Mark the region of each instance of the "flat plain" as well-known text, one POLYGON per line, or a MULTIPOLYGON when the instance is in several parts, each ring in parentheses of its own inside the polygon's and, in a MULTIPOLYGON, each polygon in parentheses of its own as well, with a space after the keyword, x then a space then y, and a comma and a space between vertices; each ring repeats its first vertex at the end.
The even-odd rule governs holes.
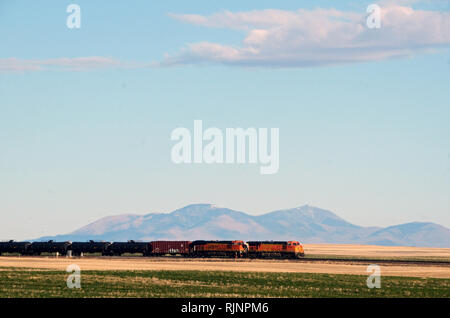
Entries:
POLYGON ((307 255, 336 256, 359 257, 393 259, 399 258, 412 259, 439 259, 450 260, 450 248, 413 247, 395 246, 358 245, 342 244, 304 244, 305 254, 307 255))
POLYGON ((437 249, 402 247, 386 247, 351 245, 331 245, 313 244, 304 246, 307 257, 312 255, 322 257, 324 260, 299 260, 195 259, 176 257, 94 257, 72 258, 50 256, 32 257, 0 256, 0 297, 450 297, 450 264, 416 263, 412 264, 380 262, 382 289, 369 289, 365 283, 369 274, 366 267, 374 260, 416 259, 435 261, 436 259, 450 261, 450 249, 437 249), (67 265, 76 264, 81 268, 82 289, 70 289, 66 287, 67 265), (333 258, 352 258, 343 262, 333 262, 333 258), (352 259, 360 259, 369 258, 367 262, 354 262, 352 259))
MULTIPOLYGON (((71 264, 77 264, 83 270, 94 270, 103 271, 107 270, 126 271, 132 270, 145 271, 166 270, 181 271, 185 270, 198 271, 222 271, 245 272, 268 272, 291 273, 325 273, 334 274, 367 275, 367 264, 355 263, 335 263, 331 261, 308 262, 285 260, 233 260, 209 259, 155 258, 133 257, 93 257, 77 258, 33 257, 0 257, 0 268, 46 269, 63 271, 71 264)), ((382 276, 389 276, 441 278, 450 278, 450 266, 418 265, 405 265, 388 264, 380 265, 382 276)))

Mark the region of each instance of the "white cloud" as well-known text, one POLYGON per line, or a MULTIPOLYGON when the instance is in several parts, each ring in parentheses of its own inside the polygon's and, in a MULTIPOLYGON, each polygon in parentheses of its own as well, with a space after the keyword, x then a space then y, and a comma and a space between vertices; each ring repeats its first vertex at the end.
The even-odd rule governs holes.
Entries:
POLYGON ((385 2, 381 12, 381 29, 369 29, 366 25, 367 12, 350 12, 331 9, 299 10, 295 11, 275 10, 257 10, 245 12, 221 12, 206 16, 191 14, 170 14, 174 18, 185 23, 214 28, 222 28, 245 31, 245 36, 241 45, 234 47, 217 43, 205 42, 191 43, 175 55, 167 56, 161 65, 177 65, 209 63, 250 66, 301 67, 381 60, 397 57, 404 57, 448 46, 450 42, 450 12, 415 10, 410 7, 385 2))
POLYGON ((78 57, 76 58, 64 58, 42 59, 28 59, 6 58, 0 58, 0 72, 19 72, 53 70, 76 71, 85 71, 90 70, 112 68, 127 67, 132 66, 115 59, 106 57, 78 57))
POLYGON ((242 66, 285 67, 306 67, 381 60, 399 57, 405 57, 449 47, 450 43, 450 12, 417 10, 406 5, 419 0, 384 0, 380 2, 381 9, 381 29, 369 29, 366 25, 367 12, 357 12, 341 11, 334 9, 322 9, 289 11, 272 9, 237 12, 224 11, 207 16, 192 14, 169 14, 173 18, 185 23, 212 28, 224 28, 245 33, 242 43, 236 47, 219 43, 205 42, 189 43, 175 55, 168 55, 161 63, 141 63, 125 62, 114 58, 97 56, 91 57, 37 59, 0 58, 0 72, 27 72, 52 70, 69 71, 84 71, 101 69, 138 68, 209 63, 242 66))

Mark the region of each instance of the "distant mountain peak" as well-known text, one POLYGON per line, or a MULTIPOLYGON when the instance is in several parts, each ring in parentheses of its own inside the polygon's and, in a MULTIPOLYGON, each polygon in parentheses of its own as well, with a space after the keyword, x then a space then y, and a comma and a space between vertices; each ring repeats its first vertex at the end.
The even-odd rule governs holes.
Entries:
POLYGON ((280 210, 270 212, 267 214, 273 213, 283 215, 288 215, 293 217, 298 216, 309 218, 312 220, 318 220, 331 219, 340 220, 346 222, 346 221, 333 212, 316 207, 308 205, 303 205, 296 208, 280 210))
POLYGON ((214 209, 219 208, 217 205, 208 203, 196 203, 194 204, 190 204, 179 209, 178 209, 174 211, 187 210, 204 209, 214 209))

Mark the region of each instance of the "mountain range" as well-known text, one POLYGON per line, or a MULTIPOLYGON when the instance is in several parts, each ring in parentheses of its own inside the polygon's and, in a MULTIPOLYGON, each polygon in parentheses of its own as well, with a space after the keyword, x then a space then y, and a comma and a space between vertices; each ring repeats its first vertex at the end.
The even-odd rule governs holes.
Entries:
POLYGON ((207 204, 192 204, 169 213, 151 213, 143 215, 127 214, 104 217, 69 234, 43 237, 36 240, 66 240, 77 241, 98 240, 113 241, 140 240, 144 241, 153 240, 193 240, 200 239, 223 240, 230 239, 253 240, 296 240, 306 243, 371 244, 369 245, 401 246, 450 247, 450 229, 434 223, 415 222, 396 225, 384 228, 378 227, 364 227, 353 224, 341 218, 333 212, 306 205, 296 208, 284 210, 279 210, 255 216, 242 212, 207 204))

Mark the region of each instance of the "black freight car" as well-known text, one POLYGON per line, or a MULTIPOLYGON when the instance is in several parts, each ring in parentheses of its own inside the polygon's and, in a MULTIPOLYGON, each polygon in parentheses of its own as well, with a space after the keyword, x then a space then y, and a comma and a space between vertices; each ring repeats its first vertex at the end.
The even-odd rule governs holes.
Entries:
POLYGON ((132 254, 139 253, 145 256, 150 256, 152 251, 152 245, 148 242, 136 242, 132 240, 126 242, 114 242, 110 245, 107 248, 105 255, 114 256, 120 256, 123 254, 132 254))
POLYGON ((82 252, 83 254, 88 253, 101 253, 102 255, 106 255, 108 247, 112 243, 108 242, 96 242, 92 240, 88 241, 90 242, 72 242, 71 246, 68 249, 72 251, 72 255, 75 256, 80 256, 82 252))
POLYGON ((66 255, 69 248, 71 244, 72 243, 67 241, 65 242, 55 242, 52 240, 45 242, 34 242, 29 245, 27 249, 27 254, 34 255, 39 255, 42 253, 58 253, 61 255, 66 255))
POLYGON ((11 240, 7 242, 0 242, 0 255, 4 254, 5 253, 10 253, 19 254, 23 255, 27 253, 27 248, 32 244, 29 242, 16 242, 13 240, 11 240))

